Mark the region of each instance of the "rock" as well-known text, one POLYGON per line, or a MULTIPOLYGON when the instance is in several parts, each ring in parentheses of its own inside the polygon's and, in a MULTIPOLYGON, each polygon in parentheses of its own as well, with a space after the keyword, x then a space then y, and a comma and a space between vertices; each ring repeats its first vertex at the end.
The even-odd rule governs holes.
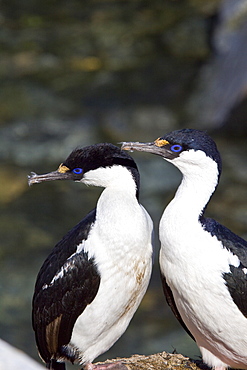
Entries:
POLYGON ((247 11, 247 4, 246 0, 241 0, 237 1, 231 0, 226 0, 221 3, 218 16, 219 20, 214 32, 213 41, 213 46, 214 52, 212 57, 206 65, 201 70, 196 90, 188 103, 188 110, 193 127, 203 129, 216 128, 221 126, 227 119, 233 108, 246 98, 247 82, 247 25, 246 21, 247 11))
POLYGON ((184 370, 182 369, 191 370, 197 370, 203 368, 202 362, 198 361, 198 365, 194 362, 180 354, 172 354, 164 352, 159 353, 147 356, 141 355, 134 355, 129 358, 118 358, 115 360, 107 360, 105 363, 121 361, 121 363, 125 365, 127 369, 132 370, 159 370, 172 369, 176 368, 176 370, 184 370))
POLYGON ((102 116, 102 134, 114 143, 120 140, 124 140, 128 138, 132 140, 145 141, 149 138, 152 140, 156 139, 156 135, 162 135, 164 132, 173 130, 177 125, 175 115, 167 108, 161 105, 137 105, 133 107, 117 108, 108 110, 102 116))
MULTIPOLYGON (((164 352, 159 353, 147 356, 143 355, 134 355, 129 358, 119 358, 112 360, 108 360, 100 364, 119 362, 119 361, 129 370, 160 370, 171 369, 175 368, 178 370, 198 370, 199 368, 196 363, 192 361, 188 358, 180 354, 172 354, 164 352)), ((23 352, 13 347, 7 343, 0 339, 0 351, 1 355, 0 360, 0 370, 24 370, 41 370, 45 368, 37 363, 23 352)))
POLYGON ((22 351, 17 349, 6 342, 0 339, 0 354, 1 352, 0 361, 0 370, 14 370, 12 369, 19 370, 40 370, 44 369, 44 367, 40 365, 23 352, 22 351))
POLYGON ((21 166, 26 165, 30 166, 45 161, 46 163, 54 163, 59 162, 63 158, 65 159, 70 152, 76 147, 89 145, 97 141, 94 134, 94 128, 92 122, 88 121, 86 117, 72 121, 73 120, 62 120, 47 117, 41 121, 38 120, 31 122, 26 121, 18 122, 0 128, 0 160, 7 161, 21 166))

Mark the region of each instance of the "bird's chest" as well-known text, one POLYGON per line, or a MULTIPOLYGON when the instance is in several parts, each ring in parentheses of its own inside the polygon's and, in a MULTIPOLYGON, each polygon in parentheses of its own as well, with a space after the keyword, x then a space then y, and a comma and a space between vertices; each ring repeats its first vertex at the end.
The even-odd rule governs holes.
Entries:
POLYGON ((199 221, 195 222, 177 217, 176 220, 169 215, 169 221, 165 216, 162 220, 160 227, 161 250, 160 253, 160 265, 167 282, 171 289, 178 309, 182 317, 186 324, 196 337, 198 328, 204 332, 214 316, 214 319, 210 331, 222 321, 222 301, 225 302, 224 310, 231 310, 230 305, 231 298, 225 283, 223 276, 225 272, 229 272, 229 264, 237 264, 236 256, 234 256, 222 246, 221 242, 214 236, 204 230, 199 221))
MULTIPOLYGON (((87 307, 79 321, 79 331, 84 333, 85 340, 89 342, 94 339, 96 328, 97 330, 97 335, 106 335, 113 325, 117 323, 118 327, 116 336, 120 336, 121 328, 127 324, 139 304, 142 297, 146 290, 151 272, 151 258, 146 258, 138 254, 119 240, 115 245, 113 241, 109 242, 96 232, 90 238, 92 245, 91 251, 96 244, 98 248, 94 255, 95 262, 100 276, 100 285, 96 296, 92 303, 87 307), (88 325, 88 322, 93 324, 88 325)), ((115 336, 115 332, 111 335, 115 336)), ((88 245, 89 250, 91 245, 88 245)))
POLYGON ((136 284, 142 284, 142 279, 146 277, 147 270, 149 267, 151 261, 149 249, 145 250, 141 248, 138 242, 133 240, 130 244, 123 233, 123 235, 119 234, 111 237, 109 233, 104 237, 101 232, 95 234, 93 240, 95 245, 99 246, 98 250, 95 253, 95 261, 101 276, 101 285, 108 286, 110 290, 112 289, 125 291, 127 289, 136 289, 136 284))
POLYGON ((178 293, 184 301, 193 299, 198 300, 198 296, 203 292, 207 294, 207 291, 211 291, 211 293, 216 295, 221 292, 222 287, 224 287, 223 273, 229 271, 230 256, 219 240, 203 229, 202 225, 198 220, 187 218, 183 215, 169 213, 165 213, 160 224, 160 237, 161 243, 160 260, 160 264, 162 272, 166 277, 168 283, 172 290, 178 293))
MULTIPOLYGON (((133 216, 120 212, 113 217, 100 217, 100 223, 97 219, 89 239, 85 244, 85 249, 89 252, 89 256, 93 256, 101 277, 101 286, 105 290, 109 289, 110 296, 115 290, 119 295, 127 293, 130 294, 131 290, 136 291, 138 285, 140 290, 149 278, 151 267, 151 256, 152 252, 151 245, 151 231, 146 232, 144 227, 140 227, 139 223, 143 216, 141 213, 135 223, 133 216)), ((145 224, 143 219, 143 226, 145 224)))
MULTIPOLYGON (((145 213, 136 201, 130 198, 122 199, 120 195, 109 198, 107 192, 98 204, 95 223, 85 244, 85 249, 88 253, 89 257, 93 257, 100 275, 100 287, 95 301, 100 302, 100 306, 103 312, 109 311, 109 304, 113 313, 112 316, 117 316, 121 315, 124 308, 129 309, 132 304, 140 299, 147 287, 151 272, 151 257, 152 253, 151 240, 151 226, 148 221, 145 213)), ((99 306, 96 302, 90 306, 99 306)))
POLYGON ((175 269, 180 269, 181 274, 189 275, 193 271, 197 270, 197 265, 201 266, 205 264, 207 268, 207 259, 211 259, 212 255, 211 256, 212 243, 215 244, 215 241, 210 236, 202 227, 199 221, 195 219, 186 218, 186 215, 181 215, 165 212, 161 220, 159 233, 161 244, 161 249, 160 256, 162 265, 166 266, 167 269, 170 264, 175 269))

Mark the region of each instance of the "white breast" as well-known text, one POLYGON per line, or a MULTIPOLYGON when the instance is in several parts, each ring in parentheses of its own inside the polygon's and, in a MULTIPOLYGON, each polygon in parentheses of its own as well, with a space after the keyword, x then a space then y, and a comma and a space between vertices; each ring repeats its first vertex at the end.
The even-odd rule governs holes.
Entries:
POLYGON ((210 366, 232 367, 247 368, 247 320, 234 303, 225 284, 223 277, 223 272, 229 272, 229 264, 239 267, 239 261, 237 257, 223 247, 222 243, 205 230, 195 216, 193 208, 180 206, 180 200, 174 198, 165 211, 160 223, 160 238, 161 242, 160 263, 162 272, 165 276, 168 284, 172 290, 177 307, 184 322, 195 338, 203 356, 203 360, 210 366))
POLYGON ((150 279, 152 264, 152 222, 146 211, 139 205, 134 196, 123 196, 122 190, 113 192, 109 189, 105 189, 98 202, 96 220, 93 228, 85 244, 85 250, 89 252, 89 257, 94 255, 101 277, 99 290, 94 300, 85 310, 77 320, 72 334, 71 343, 80 349, 82 355, 81 362, 92 362, 97 356, 110 348, 126 329, 134 313, 138 307, 146 291, 150 279))

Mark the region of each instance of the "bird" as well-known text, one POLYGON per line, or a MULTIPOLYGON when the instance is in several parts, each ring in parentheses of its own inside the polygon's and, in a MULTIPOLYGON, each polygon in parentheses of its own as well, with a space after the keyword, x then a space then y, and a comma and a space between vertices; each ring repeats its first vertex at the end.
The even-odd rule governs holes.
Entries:
POLYGON ((149 284, 152 268, 153 241, 152 243, 153 224, 149 214, 139 202, 139 191, 140 185, 139 172, 135 162, 128 153, 109 143, 100 143, 73 150, 56 171, 41 175, 31 172, 28 178, 29 185, 52 180, 70 180, 88 185, 104 187, 94 209, 64 236, 55 246, 44 262, 37 276, 32 303, 32 322, 39 354, 48 369, 62 370, 66 368, 66 360, 82 365, 85 370, 127 369, 123 364, 113 362, 109 364, 92 364, 93 360, 112 346, 126 330, 146 291, 149 284))
POLYGON ((161 244, 159 260, 164 292, 166 299, 177 319, 196 342, 201 352, 203 362, 217 370, 224 370, 229 367, 247 369, 247 242, 214 219, 205 216, 206 208, 218 185, 222 169, 221 156, 213 139, 204 131, 187 128, 170 132, 154 141, 146 143, 134 142, 123 142, 122 149, 126 150, 147 152, 158 155, 178 168, 182 175, 182 179, 173 199, 166 207, 160 221, 159 228, 159 236, 161 244))

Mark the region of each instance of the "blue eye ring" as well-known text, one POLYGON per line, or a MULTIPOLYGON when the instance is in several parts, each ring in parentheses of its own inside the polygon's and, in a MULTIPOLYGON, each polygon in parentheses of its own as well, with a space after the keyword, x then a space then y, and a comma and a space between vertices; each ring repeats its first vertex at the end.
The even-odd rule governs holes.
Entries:
POLYGON ((83 169, 81 168, 75 168, 71 171, 77 175, 82 173, 83 171, 83 169))
POLYGON ((182 147, 182 146, 178 144, 173 144, 175 145, 172 145, 170 149, 172 149, 170 150, 176 153, 181 152, 183 148, 182 147))

